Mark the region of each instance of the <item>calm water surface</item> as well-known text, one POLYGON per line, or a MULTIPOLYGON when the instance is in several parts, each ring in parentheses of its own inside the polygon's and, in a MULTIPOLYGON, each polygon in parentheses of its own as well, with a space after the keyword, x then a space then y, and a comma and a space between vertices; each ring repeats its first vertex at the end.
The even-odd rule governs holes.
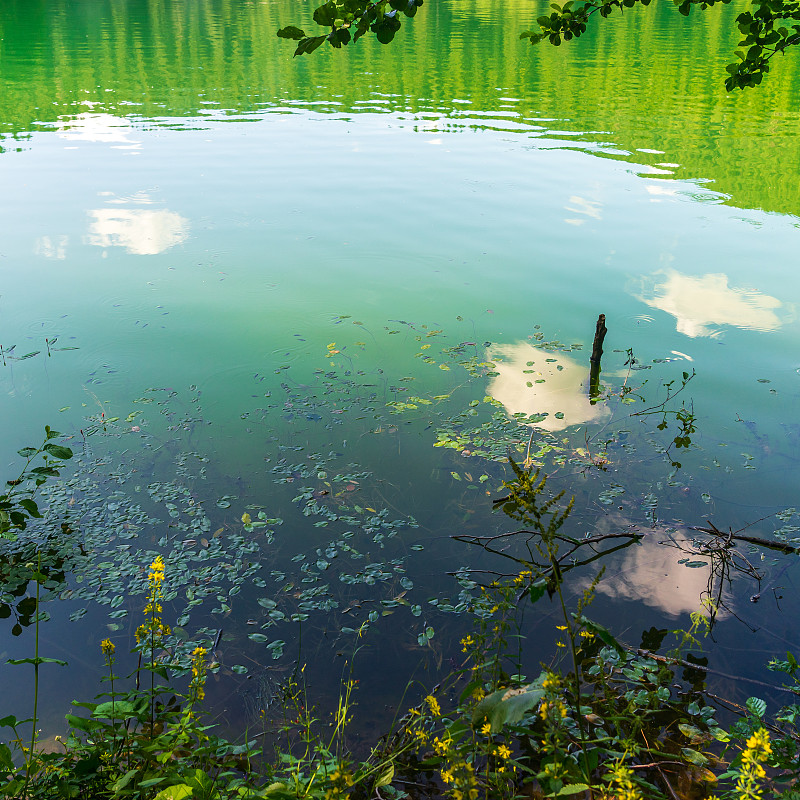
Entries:
MULTIPOLYGON (((71 480, 51 497, 54 519, 70 513, 94 568, 51 605, 44 646, 70 661, 69 695, 49 687, 47 730, 55 733, 72 696, 91 697, 97 685, 100 637, 113 635, 123 650, 140 614, 145 566, 154 551, 165 552, 174 588, 171 610, 185 639, 221 636, 215 702, 233 726, 251 718, 298 658, 297 614, 306 615, 304 659, 323 673, 333 654, 353 652, 353 630, 371 624, 359 665, 374 711, 364 711, 363 731, 377 727, 412 672, 429 682, 456 657, 470 585, 443 575, 495 564, 448 537, 506 529, 489 506, 507 469, 480 448, 528 447, 530 428, 503 423, 509 413, 549 413, 530 444, 549 443, 541 459, 557 487, 577 495, 572 533, 640 526, 649 537, 611 562, 594 615, 633 645, 648 626, 678 627, 700 604, 710 569, 685 567, 686 555, 662 544, 705 522, 767 538, 796 534, 799 375, 796 258, 800 205, 797 69, 788 58, 760 90, 729 96, 721 89, 735 7, 689 23, 667 5, 617 19, 568 48, 529 48, 515 36, 536 13, 517 1, 427 4, 388 49, 373 43, 296 60, 273 32, 303 13, 284 2, 7 2, 1 29, 0 343, 17 356, 46 348, 45 338, 75 348, 8 362, 0 370, 0 444, 7 476, 15 475, 14 451, 37 441, 44 423, 66 432, 80 457, 71 480), (681 396, 696 416, 697 432, 676 473, 659 452, 672 438, 654 431, 658 419, 627 416, 665 398, 662 383, 698 372, 681 396), (588 351, 598 312, 609 320, 603 376, 610 400, 593 406, 587 400, 588 351), (455 427, 474 431, 468 445, 435 448, 455 427), (633 408, 613 397, 626 385, 649 401, 633 408), (240 517, 261 511, 266 523, 248 531, 240 517), (471 377, 459 362, 496 364, 471 377), (605 472, 589 465, 607 451, 605 472)), ((796 644, 796 569, 784 558, 754 548, 748 555, 764 581, 737 578, 725 587, 712 649, 718 669, 759 675, 762 662, 796 644)), ((32 637, 1 631, 6 657, 28 656, 32 637)), ((550 608, 537 608, 541 641, 550 641, 550 608)), ((545 643, 531 658, 548 659, 554 648, 545 643)), ((320 695, 334 689, 318 674, 320 695)))

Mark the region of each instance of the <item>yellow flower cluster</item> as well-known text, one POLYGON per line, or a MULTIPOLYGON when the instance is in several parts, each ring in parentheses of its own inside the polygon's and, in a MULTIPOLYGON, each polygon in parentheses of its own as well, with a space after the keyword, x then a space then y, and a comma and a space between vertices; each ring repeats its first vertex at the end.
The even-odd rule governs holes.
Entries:
POLYGON ((164 582, 165 566, 162 556, 157 556, 151 564, 148 579, 151 585, 159 586, 164 582))
POLYGON ((162 556, 157 556, 151 564, 148 579, 149 586, 148 593, 148 602, 144 610, 145 622, 137 628, 135 635, 138 645, 149 641, 152 648, 162 636, 170 635, 171 629, 163 622, 161 617, 163 610, 161 603, 163 596, 162 586, 165 574, 165 566, 162 556))
POLYGON ((763 789, 759 784, 767 775, 762 765, 769 757, 772 751, 768 731, 764 728, 760 728, 747 740, 746 747, 742 754, 736 786, 736 800, 760 800, 763 796, 763 789))
POLYGON ((192 653, 192 679, 190 683, 190 689, 193 700, 202 701, 205 696, 204 689, 206 674, 206 666, 205 657, 207 653, 205 648, 198 646, 192 653))
POLYGON ((539 713, 542 720, 546 720, 550 714, 559 719, 564 719, 567 715, 567 710, 565 705, 559 699, 551 702, 544 700, 540 706, 539 713))
POLYGON ((450 747, 450 739, 443 741, 436 736, 433 741, 433 747, 436 754, 440 756, 446 756, 450 747))
POLYGON ((428 695, 425 699, 429 707, 432 714, 436 716, 441 716, 441 709, 439 703, 437 699, 431 695, 428 695))
POLYGON ((459 751, 455 742, 447 735, 444 739, 434 738, 433 743, 434 752, 442 759, 440 774, 443 783, 451 788, 449 792, 453 800, 477 800, 478 796, 477 780, 472 764, 466 760, 459 751))
POLYGON ((341 764, 329 777, 330 788, 326 792, 326 800, 333 800, 344 796, 348 788, 353 785, 354 781, 352 774, 341 764))
POLYGON ((609 800, 642 800, 642 795, 637 785, 633 780, 633 772, 620 761, 611 770, 609 774, 610 779, 608 789, 605 794, 605 798, 609 800))
POLYGON ((542 687, 545 691, 549 691, 556 690, 560 687, 561 681, 559 675, 553 672, 549 672, 546 678, 542 683, 542 687))
POLYGON ((503 744, 498 747, 496 751, 496 755, 500 758, 504 760, 508 760, 511 756, 511 750, 507 745, 503 744))
POLYGON ((461 641, 462 648, 462 652, 466 653, 475 645, 475 641, 471 635, 466 635, 461 641))
POLYGON ((101 649, 106 659, 110 659, 114 655, 115 651, 115 645, 107 638, 101 641, 101 649))
POLYGON ((527 582, 532 578, 533 574, 530 570, 523 570, 515 577, 513 581, 514 585, 520 586, 527 582))

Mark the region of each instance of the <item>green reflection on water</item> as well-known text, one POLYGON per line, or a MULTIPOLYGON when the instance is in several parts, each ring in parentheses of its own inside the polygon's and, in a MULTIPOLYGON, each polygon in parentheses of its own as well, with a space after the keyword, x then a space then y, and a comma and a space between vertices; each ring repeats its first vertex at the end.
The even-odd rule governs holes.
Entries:
POLYGON ((367 110, 408 112, 418 119, 437 119, 442 129, 468 125, 533 132, 548 128, 610 144, 609 156, 624 157, 635 149, 637 162, 666 163, 682 177, 709 180, 737 206, 797 214, 800 208, 793 172, 798 161, 798 72, 791 56, 781 60, 765 85, 755 91, 726 95, 722 87, 725 64, 737 41, 731 30, 738 9, 728 6, 684 20, 670 4, 628 12, 567 46, 530 48, 516 36, 538 9, 519 0, 444 2, 427 5, 387 49, 367 40, 338 54, 322 48, 313 58, 291 59, 291 46, 274 35, 279 25, 303 21, 294 3, 229 0, 199 0, 192 2, 128 2, 20 1, 4 4, 0 61, 5 87, 0 103, 0 129, 16 138, 51 122, 90 111, 155 118, 194 117, 201 113, 251 114, 264 108, 305 106, 345 114, 367 110))

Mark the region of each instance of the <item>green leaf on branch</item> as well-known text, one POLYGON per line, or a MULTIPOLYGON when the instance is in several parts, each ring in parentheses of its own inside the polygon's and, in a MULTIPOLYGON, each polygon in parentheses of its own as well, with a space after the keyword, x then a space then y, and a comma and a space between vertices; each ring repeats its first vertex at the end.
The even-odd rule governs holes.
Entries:
POLYGON ((626 651, 622 646, 611 634, 606 628, 582 615, 575 615, 576 621, 580 623, 587 631, 594 634, 606 645, 615 649, 623 660, 626 656, 626 651))
POLYGON ((335 24, 338 14, 337 4, 333 0, 327 0, 329 1, 320 6, 314 11, 313 16, 314 21, 318 24, 325 27, 332 26, 335 24))
POLYGON ((18 505, 24 509, 32 517, 37 518, 41 518, 42 516, 38 509, 37 505, 34 500, 28 499, 22 499, 18 501, 18 505))
POLYGON ((328 39, 327 35, 321 35, 323 36, 311 37, 306 37, 300 40, 294 54, 295 56, 305 54, 311 53, 323 44, 328 39))
POLYGON ((306 37, 305 32, 301 29, 291 25, 280 29, 276 32, 279 38, 284 38, 294 40, 300 40, 306 37))
POLYGON ((43 449, 51 456, 62 460, 66 460, 73 457, 73 451, 67 447, 50 443, 45 444, 43 449))

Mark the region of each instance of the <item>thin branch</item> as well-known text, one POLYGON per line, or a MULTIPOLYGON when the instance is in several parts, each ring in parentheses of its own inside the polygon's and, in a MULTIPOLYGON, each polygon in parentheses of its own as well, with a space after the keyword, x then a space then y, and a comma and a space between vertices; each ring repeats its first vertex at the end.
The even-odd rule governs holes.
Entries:
POLYGON ((697 526, 693 526, 689 529, 702 532, 717 537, 723 537, 728 541, 734 539, 781 552, 789 554, 795 554, 800 553, 800 547, 795 546, 773 540, 750 536, 743 535, 729 531, 729 533, 725 533, 721 531, 709 520, 707 520, 708 528, 697 526))
POLYGON ((639 648, 635 649, 627 645, 623 645, 626 649, 639 655, 668 665, 677 665, 699 670, 703 672, 736 681, 743 681, 765 687, 775 691, 787 692, 797 696, 798 692, 790 688, 777 686, 761 681, 757 679, 739 675, 734 675, 715 670, 708 667, 684 660, 679 658, 660 656, 648 650, 639 648))

